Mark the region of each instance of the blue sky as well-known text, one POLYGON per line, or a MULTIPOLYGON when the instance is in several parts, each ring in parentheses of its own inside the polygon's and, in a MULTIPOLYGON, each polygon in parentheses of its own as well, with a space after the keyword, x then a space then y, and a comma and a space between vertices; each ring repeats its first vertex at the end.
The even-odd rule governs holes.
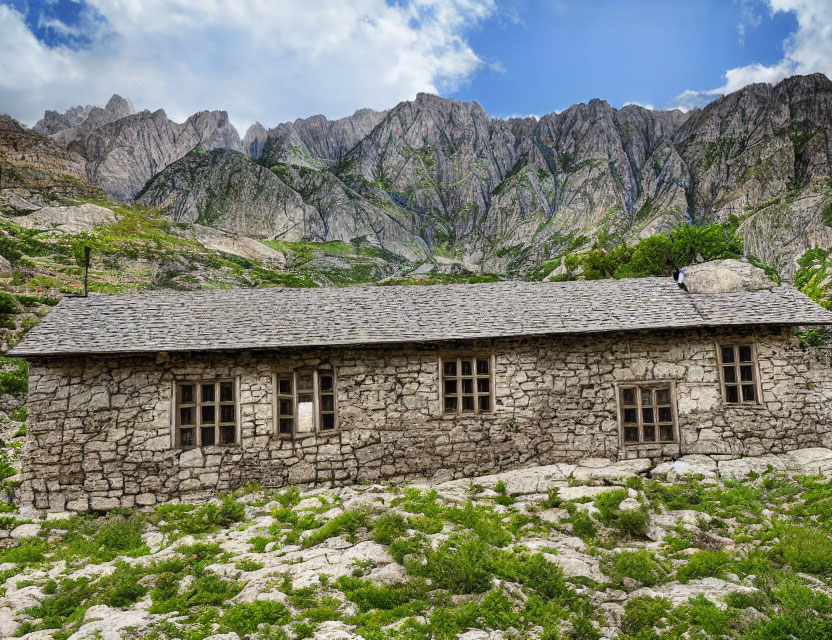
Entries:
POLYGON ((832 0, 378 0, 0 0, 0 46, 16 54, 0 56, 0 109, 31 125, 49 108, 62 110, 77 104, 104 104, 113 92, 130 98, 138 108, 163 108, 178 121, 201 109, 225 109, 241 131, 257 119, 267 125, 320 113, 332 118, 347 115, 361 107, 388 108, 423 91, 481 103, 492 116, 541 115, 599 96, 618 108, 631 101, 657 108, 694 107, 755 81, 775 82, 791 73, 832 72, 832 0))
POLYGON ((495 17, 472 30, 468 41, 485 62, 498 61, 503 73, 487 68, 475 76, 452 96, 481 102, 491 114, 544 113, 599 96, 617 107, 631 101, 662 108, 671 106, 674 97, 693 87, 715 87, 721 85, 726 69, 755 63, 774 64, 783 57, 783 40, 798 27, 795 13, 770 14, 761 4, 756 12, 759 23, 755 26, 746 25, 741 43, 739 25, 748 21, 747 6, 728 0, 642 0, 630 2, 619 0, 563 0, 557 3, 534 0, 519 0, 508 5, 515 22, 495 17))

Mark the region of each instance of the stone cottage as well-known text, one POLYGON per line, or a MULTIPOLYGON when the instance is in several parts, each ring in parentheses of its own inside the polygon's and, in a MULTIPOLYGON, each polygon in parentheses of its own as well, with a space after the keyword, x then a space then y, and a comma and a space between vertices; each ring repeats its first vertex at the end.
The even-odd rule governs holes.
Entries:
POLYGON ((746 288, 709 283, 704 275, 697 290, 691 277, 686 290, 671 278, 560 282, 503 282, 469 285, 230 290, 158 292, 65 299, 11 351, 30 360, 29 419, 21 492, 24 504, 56 510, 103 509, 212 495, 254 481, 267 485, 458 477, 588 457, 669 459, 689 453, 756 454, 832 444, 832 375, 827 364, 799 349, 792 326, 832 324, 832 315, 792 288, 763 284, 746 288))

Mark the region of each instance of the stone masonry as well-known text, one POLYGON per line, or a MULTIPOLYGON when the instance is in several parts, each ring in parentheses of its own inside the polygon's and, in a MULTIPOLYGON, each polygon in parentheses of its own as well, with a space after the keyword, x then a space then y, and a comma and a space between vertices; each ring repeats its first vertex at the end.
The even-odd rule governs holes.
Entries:
POLYGON ((671 459, 686 454, 758 455, 814 446, 832 446, 832 369, 824 357, 801 350, 787 328, 673 330, 494 339, 451 344, 426 344, 296 350, 34 358, 30 369, 29 426, 23 464, 22 503, 42 509, 79 511, 150 505, 173 499, 204 498, 254 481, 266 485, 348 483, 427 478, 436 481, 593 457, 671 459), (240 443, 182 450, 171 445, 174 382, 218 379, 239 379, 240 443), (272 371, 325 364, 335 368, 339 431, 285 439, 275 434, 272 371), (620 438, 615 383, 673 380, 680 440, 673 445, 623 446, 620 438), (443 415, 440 404, 439 356, 449 350, 495 354, 495 412, 487 415, 443 415), (756 343, 762 396, 759 406, 730 406, 723 403, 718 379, 717 344, 740 341, 756 343))

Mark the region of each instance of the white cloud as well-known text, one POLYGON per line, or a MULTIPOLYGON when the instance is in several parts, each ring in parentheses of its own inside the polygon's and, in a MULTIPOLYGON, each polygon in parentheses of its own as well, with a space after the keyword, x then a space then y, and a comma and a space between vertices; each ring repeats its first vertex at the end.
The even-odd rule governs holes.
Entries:
POLYGON ((338 118, 366 106, 382 110, 421 91, 436 93, 453 89, 485 65, 464 38, 465 30, 495 13, 494 0, 407 0, 390 6, 383 0, 333 0, 323 3, 295 0, 87 0, 104 20, 90 20, 81 26, 91 41, 89 48, 48 47, 32 34, 17 11, 0 4, 0 39, 4 50, 17 53, 0 57, 0 112, 8 112, 30 125, 42 115, 43 107, 64 109, 79 103, 103 104, 114 91, 131 99, 138 108, 165 108, 170 117, 180 121, 199 109, 226 109, 239 129, 256 120, 270 124, 318 113, 338 118))
POLYGON ((794 12, 799 26, 784 43, 784 56, 778 63, 768 66, 757 63, 730 69, 725 73, 725 82, 721 87, 705 90, 687 90, 671 101, 671 107, 684 110, 703 105, 719 96, 727 94, 753 83, 775 83, 790 75, 820 72, 832 77, 832 2, 828 0, 767 0, 771 12, 794 12))

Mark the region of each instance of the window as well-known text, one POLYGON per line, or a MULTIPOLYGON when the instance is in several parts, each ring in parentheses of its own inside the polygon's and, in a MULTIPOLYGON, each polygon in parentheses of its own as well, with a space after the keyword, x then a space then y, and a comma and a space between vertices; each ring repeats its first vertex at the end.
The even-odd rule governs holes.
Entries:
POLYGON ((490 356, 486 355, 476 356, 448 357, 441 359, 441 385, 443 413, 448 414, 460 413, 465 414, 489 413, 493 411, 494 402, 492 361, 490 356))
POLYGON ((620 386, 618 390, 619 410, 622 429, 622 438, 625 445, 635 444, 667 443, 676 441, 676 426, 673 385, 636 385, 620 386))
POLYGON ((231 379, 206 382, 181 382, 176 385, 176 442, 179 447, 187 447, 236 444, 237 440, 237 421, 236 382, 231 379))
POLYGON ((282 372, 275 374, 275 407, 277 434, 285 436, 332 432, 337 429, 336 387, 334 369, 299 369, 291 372, 282 372))
POLYGON ((756 404, 758 400, 757 377, 757 362, 755 350, 753 344, 739 344, 735 345, 720 345, 719 350, 719 360, 724 402, 731 404, 756 404))

